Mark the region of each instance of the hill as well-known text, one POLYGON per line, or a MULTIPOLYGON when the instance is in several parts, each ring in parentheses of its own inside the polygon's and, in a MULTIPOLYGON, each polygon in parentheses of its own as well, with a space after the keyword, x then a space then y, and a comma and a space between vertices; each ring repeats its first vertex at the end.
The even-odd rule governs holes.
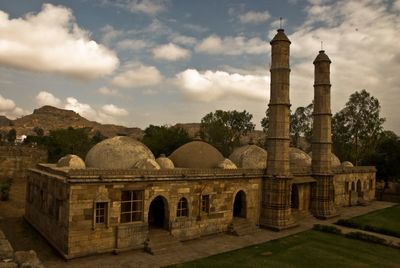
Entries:
POLYGON ((76 128, 91 128, 91 133, 93 134, 99 131, 103 136, 110 137, 117 135, 125 135, 140 139, 143 135, 143 131, 139 128, 130 128, 122 126, 110 124, 103 124, 93 121, 88 120, 72 110, 65 110, 50 106, 44 106, 35 110, 32 114, 13 120, 6 119, 10 121, 10 124, 6 124, 7 120, 0 120, 5 124, 0 124, 0 131, 5 132, 14 127, 19 135, 23 134, 28 135, 34 134, 33 128, 37 127, 42 128, 46 134, 51 130, 60 129, 71 127, 76 128))

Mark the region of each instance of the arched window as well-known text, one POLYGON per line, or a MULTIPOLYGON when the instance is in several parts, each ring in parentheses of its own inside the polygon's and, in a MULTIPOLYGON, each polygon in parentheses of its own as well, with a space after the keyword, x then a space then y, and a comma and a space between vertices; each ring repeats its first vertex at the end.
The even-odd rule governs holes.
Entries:
POLYGON ((177 213, 177 217, 187 217, 188 215, 188 203, 186 198, 182 197, 179 201, 178 204, 177 213))

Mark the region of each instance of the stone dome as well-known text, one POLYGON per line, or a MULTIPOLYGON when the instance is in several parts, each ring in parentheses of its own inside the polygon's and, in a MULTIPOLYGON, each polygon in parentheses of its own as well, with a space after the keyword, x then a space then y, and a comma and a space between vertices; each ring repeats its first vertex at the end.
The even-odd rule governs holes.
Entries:
MULTIPOLYGON (((333 167, 337 167, 341 166, 341 163, 338 157, 333 153, 331 153, 331 166, 333 167)), ((310 151, 309 155, 312 159, 312 151, 311 153, 310 151)))
POLYGON ((341 166, 344 167, 353 167, 354 165, 349 161, 345 161, 341 163, 341 166))
POLYGON ((302 150, 294 147, 290 147, 289 150, 289 155, 290 165, 292 168, 296 168, 311 167, 311 163, 312 159, 309 155, 302 150))
POLYGON ((227 159, 225 159, 218 164, 218 168, 223 169, 237 169, 237 167, 231 160, 226 158, 227 159))
POLYGON ((173 162, 175 167, 184 168, 216 168, 220 162, 224 160, 223 156, 216 148, 209 144, 205 142, 201 141, 193 141, 183 145, 175 150, 169 157, 173 162))
POLYGON ((235 149, 229 157, 229 159, 235 163, 237 167, 241 168, 245 168, 264 169, 267 167, 267 151, 260 147, 255 145, 244 145, 246 146, 239 147, 235 149))
POLYGON ((106 169, 128 169, 135 168, 135 166, 139 161, 149 159, 155 160, 154 156, 150 150, 146 146, 140 142, 132 138, 125 136, 118 136, 101 141, 89 150, 86 156, 85 162, 87 167, 106 169))
POLYGON ((168 158, 164 156, 166 155, 159 155, 161 156, 157 158, 156 161, 159 165, 161 169, 174 169, 174 163, 168 158))
POLYGON ((57 167, 63 167, 73 169, 85 169, 86 167, 85 163, 79 156, 71 154, 69 154, 59 159, 57 163, 57 167))
POLYGON ((133 168, 142 169, 148 169, 159 170, 160 168, 159 164, 153 159, 147 158, 148 159, 144 159, 137 161, 133 167, 133 168))

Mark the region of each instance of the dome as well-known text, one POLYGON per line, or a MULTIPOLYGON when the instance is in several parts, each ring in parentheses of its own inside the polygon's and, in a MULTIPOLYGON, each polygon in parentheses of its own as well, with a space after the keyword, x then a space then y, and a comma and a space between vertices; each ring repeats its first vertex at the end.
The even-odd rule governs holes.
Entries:
POLYGON ((162 155, 156 159, 156 161, 162 170, 163 169, 174 169, 174 163, 168 158, 164 156, 166 155, 162 155))
MULTIPOLYGON (((341 166, 341 163, 338 157, 333 153, 331 153, 331 165, 332 167, 336 167, 341 166)), ((310 151, 309 155, 312 159, 312 151, 311 153, 310 151)))
POLYGON ((353 167, 354 165, 349 161, 345 161, 341 163, 341 166, 344 167, 353 167))
POLYGON ((237 166, 229 159, 225 159, 218 164, 218 168, 223 169, 237 169, 237 166))
POLYGON ((147 158, 149 159, 144 159, 140 160, 134 164, 133 168, 142 169, 148 169, 159 170, 160 168, 159 164, 153 159, 147 158))
POLYGON ((79 156, 71 154, 69 154, 59 159, 57 163, 57 167, 64 167, 72 169, 85 169, 86 167, 85 163, 79 156))
POLYGON ((106 169, 129 169, 134 168, 136 163, 142 160, 150 159, 154 160, 154 156, 150 150, 146 146, 140 142, 132 138, 124 136, 117 136, 102 141, 90 149, 86 156, 85 162, 87 167, 99 168, 106 169))
POLYGON ((235 149, 229 157, 229 159, 235 163, 237 167, 244 168, 265 169, 267 165, 267 151, 260 147, 255 145, 246 145, 235 149))
POLYGON ((290 166, 294 168, 299 167, 311 167, 311 163, 312 159, 309 155, 302 150, 294 147, 290 147, 289 150, 289 152, 290 166))
POLYGON ((216 148, 209 144, 205 142, 201 141, 193 141, 183 145, 174 151, 169 157, 173 162, 175 167, 184 168, 216 168, 220 162, 224 160, 224 158, 220 152, 216 148))

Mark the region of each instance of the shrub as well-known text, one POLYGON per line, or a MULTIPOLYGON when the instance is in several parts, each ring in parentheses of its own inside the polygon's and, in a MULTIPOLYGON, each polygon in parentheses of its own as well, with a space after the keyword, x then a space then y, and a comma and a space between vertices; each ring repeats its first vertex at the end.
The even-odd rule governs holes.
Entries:
POLYGON ((8 178, 5 182, 1 182, 0 185, 0 199, 1 201, 5 201, 9 200, 9 195, 13 179, 12 181, 11 177, 9 180, 8 178))
POLYGON ((398 231, 386 229, 387 228, 373 226, 369 225, 364 225, 366 226, 362 226, 363 231, 364 230, 382 234, 391 236, 398 237, 400 238, 400 232, 398 231))
POLYGON ((360 232, 351 232, 346 234, 345 233, 345 237, 356 239, 364 241, 378 244, 387 245, 387 241, 385 239, 371 235, 360 232))
POLYGON ((359 228, 363 227, 358 224, 350 220, 343 219, 339 219, 336 223, 338 225, 339 225, 352 228, 361 229, 359 228))
POLYGON ((328 225, 314 224, 313 229, 319 231, 329 233, 338 234, 342 234, 341 230, 338 228, 337 227, 328 225))

